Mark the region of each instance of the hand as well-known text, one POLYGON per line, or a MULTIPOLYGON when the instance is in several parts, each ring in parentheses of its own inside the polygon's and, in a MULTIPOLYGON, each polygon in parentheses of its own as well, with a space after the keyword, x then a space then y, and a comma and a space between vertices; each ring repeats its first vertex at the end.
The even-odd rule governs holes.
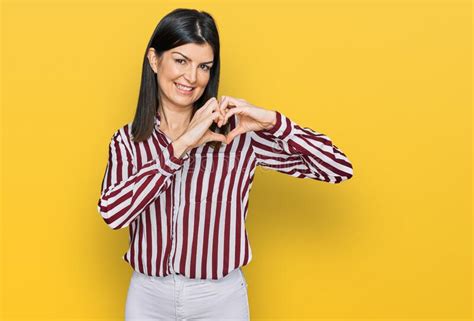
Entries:
POLYGON ((222 121, 224 116, 220 109, 216 98, 212 97, 200 108, 195 112, 184 134, 179 137, 180 140, 185 142, 189 149, 199 146, 210 141, 219 141, 226 143, 227 140, 225 135, 212 132, 209 128, 213 122, 217 122, 222 121))
POLYGON ((272 110, 268 110, 252 105, 245 100, 236 98, 229 96, 223 96, 221 101, 219 104, 219 108, 224 115, 224 119, 218 119, 218 126, 220 127, 224 124, 226 124, 229 117, 235 114, 238 114, 238 119, 237 126, 226 135, 226 144, 229 144, 235 136, 251 131, 255 131, 272 128, 276 123, 276 111, 272 110))

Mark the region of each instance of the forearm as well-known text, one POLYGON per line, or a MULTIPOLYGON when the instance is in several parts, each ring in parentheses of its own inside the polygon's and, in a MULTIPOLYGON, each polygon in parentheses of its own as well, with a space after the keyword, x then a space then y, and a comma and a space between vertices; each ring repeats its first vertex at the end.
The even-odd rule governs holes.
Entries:
POLYGON ((353 174, 352 164, 348 158, 333 142, 327 135, 315 131, 308 127, 302 127, 297 124, 284 115, 278 112, 276 124, 267 130, 253 132, 253 148, 259 165, 278 170, 285 173, 298 177, 304 177, 316 179, 333 183, 337 183, 350 178, 353 174))
POLYGON ((171 143, 173 145, 174 155, 176 158, 180 158, 190 149, 188 144, 182 139, 182 136, 178 138, 171 143))
POLYGON ((277 114, 275 110, 269 110, 269 114, 272 116, 268 119, 271 119, 267 122, 265 122, 264 130, 269 130, 275 126, 277 122, 277 114))

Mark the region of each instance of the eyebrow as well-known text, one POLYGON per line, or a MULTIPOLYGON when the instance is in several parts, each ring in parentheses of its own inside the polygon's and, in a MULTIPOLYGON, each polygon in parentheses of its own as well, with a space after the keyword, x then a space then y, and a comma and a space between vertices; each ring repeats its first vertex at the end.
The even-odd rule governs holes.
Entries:
MULTIPOLYGON (((187 57, 183 54, 179 52, 175 51, 171 52, 173 53, 177 53, 181 55, 185 58, 190 61, 192 61, 191 59, 187 57)), ((204 64, 213 63, 213 60, 210 61, 206 62, 202 63, 204 64)))

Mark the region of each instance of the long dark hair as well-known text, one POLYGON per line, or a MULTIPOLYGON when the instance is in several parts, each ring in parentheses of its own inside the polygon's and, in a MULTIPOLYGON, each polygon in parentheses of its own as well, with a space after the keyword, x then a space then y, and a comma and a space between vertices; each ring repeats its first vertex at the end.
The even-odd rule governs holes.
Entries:
MULTIPOLYGON (((207 43, 212 47, 214 56, 213 64, 210 70, 210 79, 201 97, 193 103, 193 108, 192 115, 208 100, 212 97, 217 97, 220 72, 220 45, 217 27, 213 18, 209 13, 194 9, 178 8, 169 13, 160 20, 153 33, 145 51, 142 69, 142 75, 137 107, 134 119, 132 125, 132 139, 136 142, 147 140, 151 135, 154 128, 155 118, 160 105, 157 76, 151 67, 147 57, 147 54, 150 48, 154 48, 156 54, 160 56, 163 52, 182 45, 193 43, 201 45, 207 43)), ((219 128, 214 122, 209 129, 214 132, 226 134, 229 130, 229 123, 219 128)), ((209 142, 212 147, 216 148, 220 146, 221 142, 217 141, 209 142)))

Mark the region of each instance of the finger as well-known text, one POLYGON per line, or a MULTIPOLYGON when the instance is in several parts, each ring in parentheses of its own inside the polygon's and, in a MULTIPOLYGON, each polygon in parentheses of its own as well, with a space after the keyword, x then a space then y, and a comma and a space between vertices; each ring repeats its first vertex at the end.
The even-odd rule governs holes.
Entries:
POLYGON ((224 119, 224 123, 227 123, 228 118, 233 115, 237 113, 238 114, 243 114, 245 110, 243 107, 234 107, 227 111, 224 119))
POLYGON ((219 112, 219 118, 216 122, 219 127, 221 127, 222 122, 224 118, 224 114, 223 114, 221 109, 220 106, 222 102, 216 100, 216 105, 213 105, 213 106, 212 110, 215 111, 219 112))
POLYGON ((221 122, 219 124, 219 128, 222 124, 225 116, 225 113, 224 108, 227 100, 227 96, 221 96, 221 99, 219 105, 219 109, 221 113, 221 122))
POLYGON ((216 97, 212 97, 209 101, 209 106, 211 106, 212 111, 214 111, 218 109, 219 107, 219 102, 216 97))
POLYGON ((203 104, 205 105, 203 105, 197 109, 195 113, 201 113, 206 110, 208 109, 208 107, 212 105, 215 100, 215 97, 212 97, 203 104))
POLYGON ((216 98, 214 97, 212 97, 200 108, 207 109, 211 108, 211 111, 214 111, 218 103, 216 98))
POLYGON ((239 107, 243 107, 243 102, 245 102, 241 99, 236 98, 231 96, 226 96, 228 99, 228 104, 226 106, 229 108, 239 107))
POLYGON ((226 100, 226 104, 224 108, 224 114, 223 123, 227 124, 228 120, 228 118, 232 115, 226 115, 230 112, 229 111, 240 106, 236 105, 238 102, 234 100, 234 102, 231 101, 232 97, 230 97, 226 100))
POLYGON ((221 121, 222 121, 222 117, 219 111, 219 110, 214 111, 211 115, 210 115, 213 121, 218 123, 218 126, 221 121))
MULTIPOLYGON (((222 109, 224 117, 225 119, 225 116, 230 108, 232 108, 236 106, 235 103, 239 103, 234 100, 234 102, 230 101, 232 100, 232 97, 230 96, 223 96, 226 98, 221 102, 220 107, 222 109)), ((222 123, 225 124, 226 122, 226 121, 224 118, 222 123)))
POLYGON ((227 137, 225 135, 216 133, 213 133, 211 138, 212 138, 213 141, 219 141, 223 143, 227 143, 227 137))
POLYGON ((235 136, 245 133, 245 131, 240 127, 236 127, 228 133, 226 138, 227 138, 226 144, 228 144, 233 140, 235 136))
POLYGON ((209 102, 209 107, 211 112, 219 112, 219 120, 215 121, 218 125, 220 127, 219 121, 222 122, 224 118, 224 113, 223 115, 219 106, 219 103, 215 97, 212 97, 209 102))
POLYGON ((219 107, 219 102, 213 96, 214 100, 213 98, 209 103, 208 107, 206 107, 207 112, 211 112, 211 115, 216 112, 218 113, 218 119, 216 119, 213 115, 212 117, 213 121, 220 127, 219 121, 220 122, 222 122, 224 118, 224 117, 221 113, 219 107))
POLYGON ((225 135, 216 133, 209 130, 206 133, 206 142, 213 141, 219 141, 225 143, 226 143, 227 139, 225 135))
POLYGON ((227 99, 224 95, 219 105, 219 110, 221 115, 219 125, 220 128, 224 123, 225 115, 225 109, 224 107, 227 102, 227 99))

